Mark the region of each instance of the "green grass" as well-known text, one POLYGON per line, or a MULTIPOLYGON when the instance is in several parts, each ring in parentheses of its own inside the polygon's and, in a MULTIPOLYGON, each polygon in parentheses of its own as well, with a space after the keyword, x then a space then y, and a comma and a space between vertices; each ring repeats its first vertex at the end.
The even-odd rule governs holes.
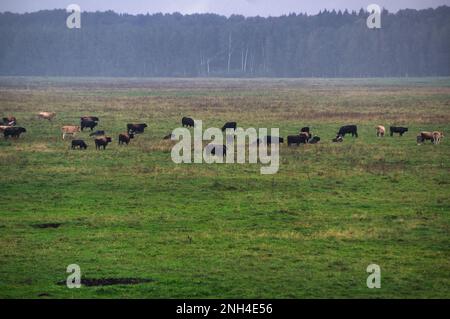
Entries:
POLYGON ((0 115, 15 115, 28 132, 16 141, 0 141, 0 163, 2 170, 0 189, 0 298, 39 298, 40 293, 55 298, 374 298, 449 298, 450 147, 446 139, 439 145, 416 145, 415 136, 421 130, 450 131, 450 82, 449 78, 427 79, 271 80, 109 79, 1 78, 0 83, 0 115), (203 127, 221 127, 225 121, 236 120, 241 127, 279 127, 282 136, 294 134, 303 126, 309 125, 322 139, 322 144, 290 148, 281 145, 280 169, 277 175, 260 176, 258 164, 175 165, 170 158, 171 143, 161 138, 180 125, 182 115, 203 120, 203 127), (98 115, 101 119, 99 129, 107 129, 115 140, 105 151, 96 151, 87 133, 79 134, 90 144, 87 151, 69 151, 69 141, 62 141, 59 129, 64 124, 77 124, 80 115, 98 115), (150 283, 69 289, 56 283, 66 279, 65 267, 74 263, 80 265, 83 276, 90 278, 131 277, 153 279, 150 283), (129 122, 147 122, 150 128, 127 147, 117 146, 117 136, 129 122), (359 124, 359 139, 346 138, 343 144, 332 144, 331 140, 340 126, 349 123, 359 124), (409 125, 410 131, 403 137, 376 138, 374 126, 409 125), (382 271, 382 289, 369 290, 366 286, 366 266, 379 263, 382 271), (54 122, 40 121, 34 117, 40 111, 55 111, 58 115, 54 122), (32 226, 43 223, 62 223, 58 229, 40 229, 32 226))

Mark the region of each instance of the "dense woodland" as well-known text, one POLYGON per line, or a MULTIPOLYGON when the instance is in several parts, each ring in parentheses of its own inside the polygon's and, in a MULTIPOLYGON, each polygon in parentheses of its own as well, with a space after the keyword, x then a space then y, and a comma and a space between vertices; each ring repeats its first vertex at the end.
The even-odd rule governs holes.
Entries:
POLYGON ((395 14, 384 11, 382 15, 382 29, 368 29, 365 21, 370 14, 362 10, 358 12, 324 11, 316 15, 294 14, 278 17, 246 17, 234 15, 229 18, 213 14, 196 14, 192 15, 170 14, 132 15, 109 12, 81 13, 81 29, 68 29, 65 22, 69 14, 64 10, 43 11, 27 14, 0 13, 0 75, 81 76, 129 76, 138 77, 163 76, 298 77, 369 77, 408 76, 450 76, 450 7, 445 6, 435 9, 419 10, 402 10, 395 14))

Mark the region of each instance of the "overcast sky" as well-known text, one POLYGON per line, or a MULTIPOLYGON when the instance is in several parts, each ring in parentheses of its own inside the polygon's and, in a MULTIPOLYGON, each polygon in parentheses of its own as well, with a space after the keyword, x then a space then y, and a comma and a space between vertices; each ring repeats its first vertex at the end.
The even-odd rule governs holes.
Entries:
POLYGON ((421 9, 431 7, 435 8, 441 5, 450 5, 450 0, 345 0, 226 0, 0 0, 0 12, 8 11, 21 13, 26 12, 33 12, 43 9, 66 8, 69 4, 74 3, 80 5, 82 11, 101 11, 110 10, 135 14, 138 13, 155 13, 159 12, 168 13, 178 12, 187 14, 194 13, 216 13, 229 16, 231 14, 241 14, 247 16, 278 16, 284 14, 305 12, 311 14, 315 14, 320 10, 325 8, 330 10, 335 9, 341 9, 358 10, 363 7, 364 9, 370 4, 374 3, 386 8, 391 12, 395 12, 400 9, 409 8, 421 9))

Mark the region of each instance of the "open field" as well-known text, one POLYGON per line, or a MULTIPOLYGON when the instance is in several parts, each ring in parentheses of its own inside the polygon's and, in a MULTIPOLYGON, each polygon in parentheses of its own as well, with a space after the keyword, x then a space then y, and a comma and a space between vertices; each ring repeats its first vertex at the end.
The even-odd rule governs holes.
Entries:
POLYGON ((450 298, 450 144, 446 137, 440 145, 416 145, 416 134, 423 129, 450 132, 450 79, 301 79, 297 80, 173 79, 84 79, 0 78, 0 116, 14 115, 27 131, 19 140, 0 140, 0 163, 2 170, 0 189, 0 297, 7 298, 203 298, 424 298, 450 298), (302 126, 311 126, 314 133, 322 138, 322 144, 288 148, 285 143, 280 150, 280 171, 274 175, 259 175, 260 164, 175 165, 170 158, 172 143, 161 139, 179 125, 183 115, 203 120, 203 127, 220 127, 227 121, 236 120, 241 127, 279 128, 283 137, 297 133, 302 126), (63 141, 60 132, 61 125, 78 124, 81 115, 100 116, 99 128, 112 132, 113 142, 105 151, 97 151, 87 132, 78 135, 88 141, 88 151, 69 151, 69 141, 63 141), (95 286, 70 289, 57 283, 66 279, 68 264, 80 264, 83 278, 143 278, 151 281, 134 285, 95 286), (148 123, 150 127, 128 146, 118 147, 117 136, 131 122, 148 123), (330 143, 339 127, 345 124, 358 124, 360 137, 356 140, 348 136, 342 144, 330 143), (407 125, 410 131, 404 136, 376 138, 374 126, 407 125), (366 267, 373 263, 380 265, 382 272, 382 289, 368 289, 366 267), (53 122, 35 119, 39 111, 55 111, 58 115, 53 122), (35 226, 49 223, 61 224, 56 228, 41 228, 35 226))

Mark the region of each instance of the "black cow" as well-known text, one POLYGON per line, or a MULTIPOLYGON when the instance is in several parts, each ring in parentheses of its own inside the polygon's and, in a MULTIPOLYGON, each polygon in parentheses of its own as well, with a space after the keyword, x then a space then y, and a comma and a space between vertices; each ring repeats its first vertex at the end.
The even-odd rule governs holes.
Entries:
POLYGON ((237 123, 235 122, 228 122, 222 127, 222 131, 226 131, 226 129, 231 129, 236 130, 237 128, 237 123))
POLYGON ((182 126, 185 127, 185 126, 188 127, 194 127, 195 125, 195 123, 193 119, 192 118, 184 117, 182 119, 182 126))
POLYGON ((94 132, 89 134, 89 136, 103 136, 105 135, 105 131, 103 130, 98 130, 94 132))
POLYGON ((210 145, 210 154, 215 155, 216 155, 217 152, 217 156, 218 155, 222 154, 222 156, 226 156, 227 149, 225 145, 210 145))
POLYGON ((78 148, 77 147, 81 150, 81 149, 85 149, 86 151, 87 147, 87 144, 82 140, 73 140, 71 144, 71 148, 74 149, 78 148))
POLYGON ((134 134, 125 134, 123 133, 119 135, 119 142, 118 140, 119 145, 123 145, 124 144, 128 145, 130 141, 130 140, 134 138, 134 134))
MULTIPOLYGON (((283 144, 284 142, 284 138, 277 137, 271 136, 266 136, 264 139, 265 143, 268 145, 269 145, 273 143, 283 144)), ((261 139, 258 139, 257 142, 258 146, 261 143, 261 139)))
POLYGON ((81 130, 82 132, 84 128, 90 128, 91 132, 98 124, 98 123, 94 121, 90 120, 82 120, 80 126, 81 126, 81 130))
POLYGON ((20 137, 21 134, 26 132, 26 129, 22 127, 7 127, 4 131, 4 138, 7 139, 8 137, 12 137, 16 138, 20 137))
POLYGON ((149 126, 146 124, 127 124, 127 132, 130 134, 137 134, 144 133, 145 128, 149 126))
POLYGON ((81 121, 85 121, 83 120, 98 122, 99 120, 99 118, 95 116, 84 116, 80 118, 81 121))
POLYGON ((310 144, 315 144, 319 143, 321 139, 319 138, 321 137, 315 136, 311 138, 310 139, 308 142, 310 144))
POLYGON ((100 138, 96 138, 95 141, 96 149, 101 149, 102 146, 105 151, 107 145, 112 142, 112 141, 111 137, 102 137, 100 138))
POLYGON ((348 125, 340 128, 339 132, 337 133, 337 137, 340 136, 345 137, 346 134, 352 134, 352 137, 358 137, 357 128, 357 126, 355 125, 348 125))
POLYGON ((404 127, 397 127, 391 126, 390 129, 390 135, 391 137, 396 133, 400 134, 400 136, 403 136, 404 133, 408 132, 408 128, 404 127))
POLYGON ((288 146, 292 146, 290 145, 295 144, 298 146, 301 144, 307 144, 308 142, 308 138, 307 134, 301 134, 303 135, 288 136, 287 140, 288 146))

